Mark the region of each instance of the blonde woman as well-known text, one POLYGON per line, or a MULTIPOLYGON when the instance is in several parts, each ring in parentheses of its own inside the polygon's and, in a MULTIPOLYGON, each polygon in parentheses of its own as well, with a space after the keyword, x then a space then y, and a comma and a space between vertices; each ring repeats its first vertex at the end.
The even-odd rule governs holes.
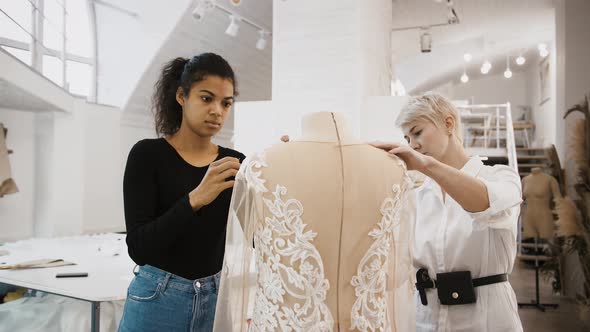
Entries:
POLYGON ((396 124, 401 127, 409 145, 380 143, 373 145, 403 159, 410 170, 416 170, 427 176, 424 184, 415 190, 416 214, 414 229, 414 265, 416 269, 416 325, 418 331, 522 331, 515 294, 507 279, 508 274, 512 271, 516 254, 517 221, 521 199, 520 179, 513 169, 504 165, 485 166, 477 156, 469 157, 462 145, 458 111, 448 99, 439 94, 429 93, 411 99, 401 112, 396 124))

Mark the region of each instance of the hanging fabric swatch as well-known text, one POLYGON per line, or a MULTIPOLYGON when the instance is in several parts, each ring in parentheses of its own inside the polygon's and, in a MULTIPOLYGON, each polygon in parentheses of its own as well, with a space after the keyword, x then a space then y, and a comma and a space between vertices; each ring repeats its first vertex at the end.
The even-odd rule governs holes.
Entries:
POLYGON ((12 179, 11 172, 10 163, 8 155, 9 153, 6 144, 6 138, 7 130, 1 122, 0 124, 0 197, 3 197, 4 195, 16 193, 19 191, 14 180, 12 179))

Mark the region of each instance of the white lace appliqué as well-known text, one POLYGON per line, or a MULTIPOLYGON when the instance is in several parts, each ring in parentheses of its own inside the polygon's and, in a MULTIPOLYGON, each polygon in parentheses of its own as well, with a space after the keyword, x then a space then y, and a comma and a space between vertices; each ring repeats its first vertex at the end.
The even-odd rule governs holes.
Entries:
MULTIPOLYGON (((248 184, 252 186, 256 192, 263 193, 268 191, 264 184, 265 180, 260 178, 261 172, 260 170, 256 170, 253 168, 259 169, 263 167, 267 167, 264 153, 257 153, 250 159, 245 160, 244 163, 246 167, 244 171, 244 175, 248 184)), ((236 177, 242 176, 242 172, 239 172, 236 177)))
MULTIPOLYGON (((254 239, 256 251, 256 263, 258 267, 258 285, 256 293, 251 329, 255 331, 332 331, 334 323, 331 313, 325 302, 327 292, 329 288, 329 282, 325 277, 321 255, 312 243, 317 234, 310 230, 305 230, 306 226, 302 221, 303 209, 302 203, 295 199, 282 200, 287 191, 285 187, 277 185, 273 194, 274 199, 263 198, 263 202, 272 216, 265 218, 264 222, 257 226, 254 239)), ((256 188, 258 192, 269 192, 260 178, 261 171, 255 171, 253 167, 260 168, 266 165, 263 156, 259 156, 253 160, 246 171, 248 182, 256 188)))
POLYGON ((351 283, 355 288, 356 301, 353 305, 351 313, 351 329, 356 329, 362 331, 390 331, 391 321, 387 311, 388 306, 386 294, 387 278, 387 273, 389 269, 389 263, 390 250, 393 243, 394 229, 399 222, 400 202, 405 186, 393 185, 393 196, 385 199, 381 207, 382 218, 376 227, 368 234, 375 240, 363 257, 357 269, 357 274, 352 278, 351 283))

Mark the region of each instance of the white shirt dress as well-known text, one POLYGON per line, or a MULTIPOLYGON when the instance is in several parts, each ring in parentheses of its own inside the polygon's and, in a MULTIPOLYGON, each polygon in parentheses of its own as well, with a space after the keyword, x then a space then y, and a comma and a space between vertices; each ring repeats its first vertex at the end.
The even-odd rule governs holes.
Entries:
MULTIPOLYGON (((435 279, 437 273, 471 270, 472 278, 476 278, 511 272, 513 268, 517 250, 516 240, 521 198, 521 181, 514 169, 503 165, 485 166, 478 156, 470 158, 461 171, 482 180, 487 188, 490 203, 487 210, 476 213, 468 213, 447 193, 444 202, 440 186, 431 179, 427 178, 424 184, 415 190, 416 215, 414 229, 414 265, 416 269, 427 268, 431 278, 435 279)), ((523 330, 518 313, 517 299, 509 281, 475 288, 477 299, 476 303, 463 305, 440 305, 436 289, 426 289, 428 306, 422 305, 417 290, 415 295, 416 305, 416 331, 475 331, 482 332, 519 331, 523 330)))

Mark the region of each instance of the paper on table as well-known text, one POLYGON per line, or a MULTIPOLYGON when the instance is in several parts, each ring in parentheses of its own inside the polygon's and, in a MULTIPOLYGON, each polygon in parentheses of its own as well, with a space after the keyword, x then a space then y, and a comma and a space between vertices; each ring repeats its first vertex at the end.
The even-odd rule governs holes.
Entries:
POLYGON ((9 265, 0 265, 0 269, 22 269, 39 268, 54 267, 70 265, 77 265, 74 263, 65 261, 61 259, 38 259, 40 260, 35 260, 23 262, 17 264, 9 265))

